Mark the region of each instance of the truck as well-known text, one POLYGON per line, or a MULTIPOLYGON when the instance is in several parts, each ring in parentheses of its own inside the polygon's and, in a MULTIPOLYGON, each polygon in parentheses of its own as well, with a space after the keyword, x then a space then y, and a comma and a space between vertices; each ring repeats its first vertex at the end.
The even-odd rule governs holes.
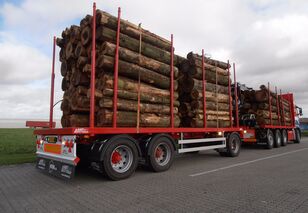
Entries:
MULTIPOLYGON (((298 139, 298 132, 294 125, 290 127, 282 126, 277 127, 265 126, 260 127, 245 125, 240 125, 238 110, 239 105, 237 100, 241 90, 236 81, 235 68, 233 64, 234 76, 234 85, 233 92, 230 78, 228 85, 230 127, 206 127, 206 94, 205 90, 206 84, 204 63, 202 63, 203 106, 203 127, 174 127, 173 99, 174 94, 173 61, 173 52, 171 50, 170 65, 170 123, 169 127, 121 127, 117 127, 117 116, 113 116, 113 125, 109 127, 95 127, 95 91, 96 59, 95 55, 96 37, 96 8, 95 3, 93 6, 91 64, 90 101, 89 126, 85 127, 76 127, 54 128, 53 123, 55 65, 56 36, 53 41, 53 55, 52 64, 49 127, 33 130, 36 137, 37 160, 36 167, 40 170, 52 175, 66 179, 73 179, 77 165, 85 165, 105 174, 110 180, 120 180, 130 177, 134 172, 139 164, 145 164, 155 172, 162 172, 167 170, 171 167, 176 154, 195 152, 206 150, 215 150, 222 156, 235 157, 239 155, 242 142, 255 142, 262 138, 272 143, 275 138, 271 132, 278 129, 284 136, 287 132, 287 140, 298 139), (232 97, 237 101, 232 103, 232 97)), ((113 114, 117 115, 117 89, 119 56, 116 51, 114 67, 114 91, 113 114)), ((119 41, 120 27, 117 28, 116 49, 119 49, 119 41)), ((283 95, 293 104, 293 94, 283 95)), ((171 34, 171 49, 173 50, 173 38, 171 34)), ((118 27, 121 20, 118 12, 118 27)), ((230 67, 228 62, 228 73, 230 77, 230 67)), ((202 50, 202 59, 204 62, 204 54, 202 50)))
MULTIPOLYGON (((269 123, 258 123, 256 118, 255 113, 251 113, 251 108, 248 113, 242 113, 239 118, 239 113, 234 113, 236 120, 242 130, 241 136, 243 144, 254 144, 263 145, 266 149, 271 149, 274 147, 286 146, 288 141, 293 141, 296 143, 300 143, 301 137, 301 132, 298 121, 300 116, 302 116, 302 108, 296 106, 293 93, 281 94, 283 93, 278 94, 276 87, 275 92, 271 92, 270 88, 270 84, 268 82, 267 93, 268 97, 267 103, 269 114, 269 123), (272 106, 273 102, 271 97, 274 97, 277 101, 276 107, 278 122, 274 123, 272 116, 274 106, 272 106), (289 106, 290 110, 290 120, 288 125, 284 116, 287 112, 284 111, 284 106, 283 102, 289 106)), ((238 108, 243 108, 247 101, 246 102, 243 94, 254 90, 252 88, 248 87, 244 84, 236 83, 232 85, 233 96, 237 101, 238 108), (237 97, 243 97, 238 99, 237 97)))

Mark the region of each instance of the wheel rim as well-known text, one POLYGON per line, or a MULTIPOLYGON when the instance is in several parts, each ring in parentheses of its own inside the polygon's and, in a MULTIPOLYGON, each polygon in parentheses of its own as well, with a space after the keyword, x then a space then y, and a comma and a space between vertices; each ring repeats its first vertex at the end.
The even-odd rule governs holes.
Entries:
POLYGON ((171 156, 171 150, 169 146, 168 145, 164 143, 161 143, 155 148, 154 155, 155 160, 158 165, 163 166, 167 165, 170 160, 171 156))
POLYGON ((268 136, 268 141, 269 145, 272 145, 274 142, 273 136, 270 134, 268 136))
POLYGON ((133 160, 133 153, 131 149, 127 146, 123 145, 119 145, 121 146, 116 147, 113 151, 110 158, 110 162, 113 169, 115 171, 119 173, 123 173, 127 171, 128 171, 132 164, 133 160))
POLYGON ((281 143, 281 137, 279 135, 277 138, 277 145, 280 145, 281 143))
POLYGON ((232 151, 236 152, 238 148, 239 148, 237 144, 237 140, 235 139, 234 138, 231 142, 231 147, 232 151))

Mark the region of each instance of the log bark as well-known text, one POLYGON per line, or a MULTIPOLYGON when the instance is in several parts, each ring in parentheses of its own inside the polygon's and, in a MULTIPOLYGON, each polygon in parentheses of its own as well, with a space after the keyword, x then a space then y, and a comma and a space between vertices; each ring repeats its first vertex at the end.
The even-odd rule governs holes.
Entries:
MULTIPOLYGON (((208 128, 212 128, 221 127, 221 128, 230 127, 230 121, 218 121, 214 120, 210 121, 211 120, 207 121, 207 126, 208 128)), ((197 127, 202 128, 204 125, 203 120, 197 119, 192 119, 190 125, 192 127, 197 127)))
MULTIPOLYGON (((203 110, 203 101, 199 101, 195 100, 191 103, 191 108, 194 109, 199 109, 203 110)), ((209 110, 215 110, 217 109, 217 105, 216 102, 208 101, 206 103, 206 109, 209 110)), ((229 104, 223 103, 218 103, 218 110, 221 111, 229 111, 229 104)))
MULTIPOLYGON (((141 55, 140 54, 125 48, 121 47, 119 47, 119 59, 127 62, 136 64, 142 67, 156 72, 165 76, 170 77, 170 65, 163 63, 145 56, 141 55)), ((114 57, 115 53, 116 45, 112 43, 108 42, 104 42, 104 43, 100 51, 100 55, 107 55, 113 57, 114 57)), ((177 78, 178 76, 178 68, 174 66, 174 77, 177 78)))
MULTIPOLYGON (((165 114, 170 115, 170 106, 163 105, 157 104, 152 104, 141 102, 140 103, 140 113, 152 113, 165 114)), ((119 111, 130 111, 137 112, 138 108, 138 102, 132 100, 128 100, 119 98, 117 101, 117 107, 119 111)), ((101 108, 105 108, 112 109, 113 107, 113 99, 111 98, 103 98, 99 101, 99 105, 101 108)), ((174 113, 177 114, 178 112, 178 108, 176 107, 174 107, 174 113)))
MULTIPOLYGON (((170 91, 154 87, 150 85, 144 83, 140 83, 140 90, 141 94, 145 93, 149 95, 167 98, 170 98, 170 91)), ((124 77, 119 77, 118 80, 118 89, 120 90, 124 90, 137 93, 138 91, 138 82, 124 77)), ((107 88, 112 89, 114 88, 114 83, 113 76, 106 73, 99 78, 96 85, 97 85, 96 88, 100 90, 103 90, 107 88)), ((174 99, 178 98, 178 93, 174 91, 174 99)))
MULTIPOLYGON (((139 72, 140 74, 140 79, 141 81, 155 86, 164 89, 170 89, 170 78, 155 72, 131 63, 125 62, 121 60, 119 62, 119 74, 133 79, 138 80, 139 76, 139 72)), ((114 58, 109 56, 103 55, 99 56, 99 57, 97 61, 97 65, 99 68, 112 69, 113 69, 114 65, 114 58)), ((177 89, 177 81, 174 81, 174 88, 177 89)))
MULTIPOLYGON (((164 115, 160 115, 148 113, 143 113, 141 114, 140 115, 140 127, 169 127, 170 125, 170 116, 164 115)), ((118 111, 117 114, 117 125, 120 127, 136 127, 137 123, 137 113, 133 112, 118 111)), ((97 126, 111 126, 112 124, 113 112, 104 108, 97 113, 97 126)), ((174 116, 174 126, 177 127, 179 126, 180 120, 178 116, 174 116)))
MULTIPOLYGON (((195 79, 188 76, 187 77, 179 79, 179 84, 184 85, 186 86, 179 87, 179 90, 183 90, 184 92, 188 92, 192 90, 193 89, 197 89, 201 91, 203 90, 203 82, 200 80, 195 79)), ((213 81, 209 79, 207 79, 206 86, 206 91, 212 92, 216 92, 216 88, 218 93, 227 94, 229 93, 228 88, 227 86, 215 85, 216 81, 213 81)))
MULTIPOLYGON (((165 97, 153 96, 150 94, 145 93, 141 93, 140 96, 140 101, 143 102, 153 103, 170 106, 170 97, 165 97)), ((118 98, 137 101, 138 99, 138 93, 124 90, 118 90, 118 98)), ((95 95, 97 98, 110 97, 112 98, 115 90, 106 88, 107 89, 101 90, 103 91, 96 90, 95 95)), ((180 105, 179 101, 175 100, 174 101, 174 107, 178 107, 180 105)), ((90 97, 90 91, 88 91, 88 97, 90 97)))
MULTIPOLYGON (((126 35, 121 33, 120 36, 120 46, 128 49, 135 52, 139 53, 139 47, 141 51, 141 54, 150 58, 154 59, 163 63, 170 64, 170 50, 169 52, 156 47, 147 43, 142 43, 141 48, 140 47, 140 43, 139 39, 135 39, 126 35)), ((98 41, 106 41, 114 43, 116 42, 116 31, 113 30, 109 28, 101 26, 97 28, 97 35, 96 37, 98 41)), ((177 57, 174 57, 174 64, 178 63, 177 62, 177 57)))
MULTIPOLYGON (((270 115, 269 111, 263 110, 258 110, 256 114, 257 114, 258 118, 259 117, 269 118, 270 116, 270 115)), ((271 113, 272 119, 278 119, 278 117, 277 113, 271 113)))
MULTIPOLYGON (((204 57, 204 62, 213 66, 216 66, 220 68, 225 70, 229 68, 227 67, 229 67, 231 66, 227 64, 229 63, 227 63, 220 61, 208 58, 209 57, 204 57)), ((197 58, 201 63, 202 58, 203 57, 197 54, 193 54, 195 53, 191 52, 187 54, 187 58, 197 58)))
MULTIPOLYGON (((157 35, 135 25, 125 20, 121 19, 120 25, 120 29, 121 33, 123 33, 129 36, 139 40, 140 35, 140 31, 142 36, 142 41, 143 41, 159 48, 169 51, 171 50, 171 42, 157 35)), ((110 14, 100 10, 98 10, 97 13, 97 23, 115 30, 117 29, 117 25, 118 21, 117 18, 111 15, 110 14)))

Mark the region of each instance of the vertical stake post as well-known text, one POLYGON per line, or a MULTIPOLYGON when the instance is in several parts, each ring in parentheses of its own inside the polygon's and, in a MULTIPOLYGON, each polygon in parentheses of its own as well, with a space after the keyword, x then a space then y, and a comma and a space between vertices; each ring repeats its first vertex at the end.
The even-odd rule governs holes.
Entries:
POLYGON ((272 105, 271 101, 272 99, 270 89, 270 84, 268 81, 268 89, 269 103, 269 113, 270 121, 270 125, 273 125, 272 120, 272 105))
POLYGON ((171 128, 174 128, 174 56, 173 39, 173 34, 171 34, 171 47, 170 64, 170 76, 171 80, 170 89, 170 122, 171 128))
POLYGON ((116 40, 116 46, 115 55, 114 72, 114 89, 113 106, 113 127, 116 128, 117 126, 117 108, 118 84, 118 74, 119 56, 119 51, 120 33, 120 24, 121 20, 120 19, 121 13, 121 9, 119 6, 118 11, 117 29, 116 40))
POLYGON ((233 63, 234 79, 235 88, 234 86, 235 100, 235 112, 236 126, 238 129, 239 125, 239 121, 238 106, 238 100, 237 87, 238 87, 236 79, 236 72, 235 63, 233 63))
POLYGON ((204 128, 208 127, 207 126, 206 111, 206 84, 205 73, 204 58, 204 49, 202 49, 202 74, 203 96, 203 114, 204 128))
POLYGON ((280 113, 280 106, 278 93, 277 86, 275 86, 276 99, 277 103, 277 108, 278 122, 281 127, 280 113))
POLYGON ((53 116, 54 94, 54 88, 55 72, 55 58, 56 42, 56 38, 54 35, 53 40, 53 51, 52 66, 51 81, 51 85, 50 102, 50 109, 49 124, 49 128, 53 128, 53 116))
POLYGON ((230 64, 228 59, 228 86, 229 102, 229 111, 230 123, 230 127, 233 127, 232 110, 232 100, 231 87, 231 83, 230 68, 230 64))

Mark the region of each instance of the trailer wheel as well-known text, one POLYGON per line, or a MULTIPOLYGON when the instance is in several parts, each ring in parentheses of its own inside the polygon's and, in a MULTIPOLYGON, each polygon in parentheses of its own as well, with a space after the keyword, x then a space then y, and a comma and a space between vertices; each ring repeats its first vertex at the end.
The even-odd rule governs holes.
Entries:
POLYGON ((301 133, 299 129, 297 127, 295 130, 295 138, 294 143, 300 143, 301 141, 301 133))
POLYGON ((282 142, 282 137, 280 132, 281 131, 277 129, 278 130, 275 130, 274 146, 275 148, 279 148, 281 146, 282 142))
POLYGON ((138 164, 138 153, 137 149, 135 145, 132 141, 127 138, 123 137, 119 137, 114 140, 111 139, 109 146, 106 148, 105 153, 103 157, 103 170, 109 179, 114 180, 119 180, 127 178, 131 176, 135 171, 138 164))
POLYGON ((174 147, 172 142, 170 138, 166 136, 162 135, 156 135, 151 139, 150 144, 148 150, 148 164, 151 170, 155 172, 160 172, 168 170, 171 166, 173 162, 174 158, 174 147))
POLYGON ((235 132, 234 132, 229 135, 228 134, 227 141, 227 145, 225 154, 221 154, 220 152, 220 155, 225 156, 223 155, 230 157, 235 157, 239 155, 240 151, 241 144, 241 140, 239 134, 235 132))
POLYGON ((286 146, 288 141, 287 133, 286 130, 283 129, 281 132, 282 138, 281 146, 282 144, 282 146, 286 146))
POLYGON ((266 147, 268 149, 272 149, 274 145, 274 136, 272 131, 270 130, 268 130, 267 133, 266 140, 266 144, 267 142, 266 147))

